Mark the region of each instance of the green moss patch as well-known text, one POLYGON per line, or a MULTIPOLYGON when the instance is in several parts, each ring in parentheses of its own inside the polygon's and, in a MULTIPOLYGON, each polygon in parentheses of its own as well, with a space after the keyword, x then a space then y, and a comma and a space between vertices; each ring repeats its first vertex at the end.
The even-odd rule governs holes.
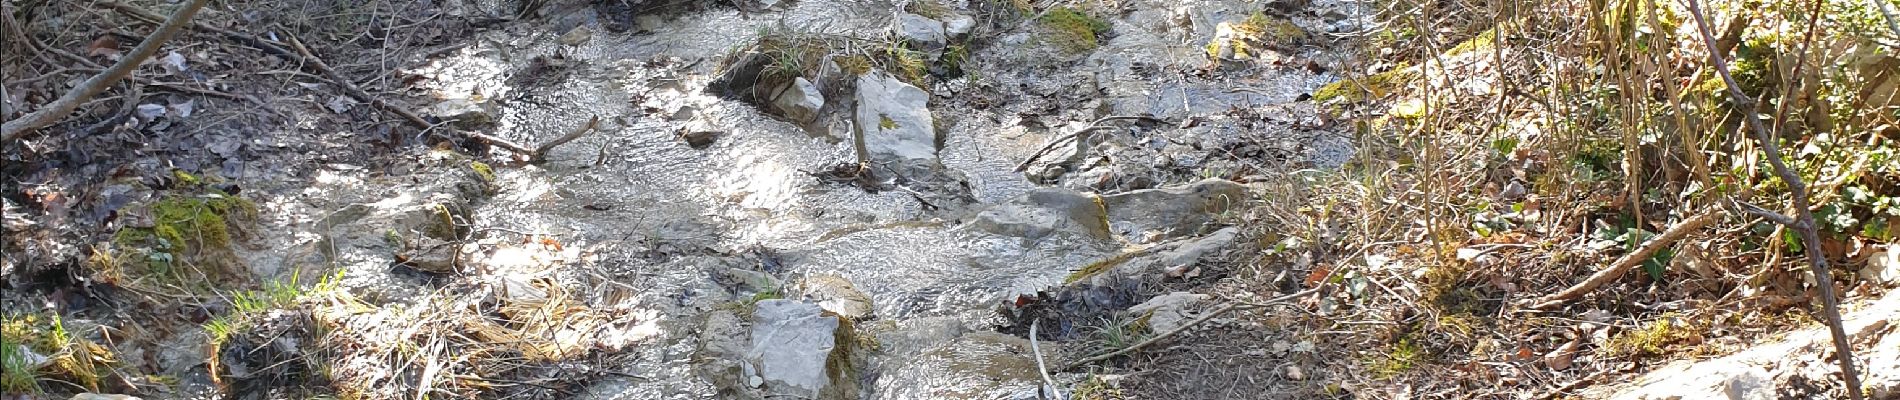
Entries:
POLYGON ((1067 51, 1079 53, 1089 51, 1099 47, 1102 36, 1108 32, 1109 26, 1107 22, 1076 9, 1068 7, 1059 7, 1049 11, 1041 17, 1040 22, 1050 32, 1046 38, 1051 44, 1067 51))

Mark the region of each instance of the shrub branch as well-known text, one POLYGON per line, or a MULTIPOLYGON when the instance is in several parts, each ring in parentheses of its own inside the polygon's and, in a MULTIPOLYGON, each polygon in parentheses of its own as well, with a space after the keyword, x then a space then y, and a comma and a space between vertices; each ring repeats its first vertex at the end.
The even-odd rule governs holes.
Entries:
POLYGON ((1763 149, 1776 174, 1787 184, 1791 193, 1794 216, 1783 215, 1757 207, 1748 210, 1752 213, 1763 215, 1768 219, 1794 230, 1800 234, 1804 250, 1815 275, 1819 292, 1822 297, 1825 317, 1837 352, 1836 357, 1843 374, 1846 392, 1851 400, 1862 399, 1859 377, 1853 362, 1852 345, 1844 331, 1828 262, 1823 254, 1815 220, 1810 207, 1808 188, 1800 176, 1786 165, 1776 141, 1759 118, 1754 100, 1741 91, 1711 34, 1698 0, 1688 0, 1686 4, 1698 27, 1699 34, 1708 48, 1711 63, 1728 88, 1727 93, 1740 112, 1742 117, 1763 149))

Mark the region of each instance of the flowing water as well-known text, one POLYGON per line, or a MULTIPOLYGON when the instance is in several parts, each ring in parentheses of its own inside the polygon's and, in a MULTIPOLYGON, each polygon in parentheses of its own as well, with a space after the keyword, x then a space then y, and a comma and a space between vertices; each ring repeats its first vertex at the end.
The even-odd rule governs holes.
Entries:
MULTIPOLYGON (((597 133, 554 150, 543 164, 499 171, 500 194, 477 206, 474 225, 551 234, 588 252, 585 274, 637 290, 635 302, 660 314, 661 335, 643 346, 632 370, 649 371, 648 378, 615 379, 590 388, 585 395, 601 398, 699 398, 717 390, 693 370, 704 312, 734 300, 708 273, 726 267, 777 269, 780 276, 837 275, 872 298, 876 322, 861 328, 880 337, 887 354, 910 352, 916 356, 872 356, 861 393, 866 397, 913 398, 919 393, 983 393, 997 383, 954 378, 993 365, 984 361, 1002 339, 962 333, 992 330, 999 303, 1060 284, 1072 270, 1122 251, 1121 243, 1058 235, 1036 240, 993 235, 966 227, 969 211, 1014 198, 1040 186, 1013 169, 1056 133, 1107 114, 1145 113, 1170 119, 1289 101, 1334 78, 1326 74, 1288 67, 1212 80, 1191 77, 1191 70, 1206 62, 1201 48, 1217 20, 1245 17, 1256 6, 1246 2, 1137 2, 1125 16, 1111 20, 1117 33, 1092 54, 1056 61, 1025 50, 1037 39, 1023 24, 993 24, 995 42, 976 49, 969 67, 1012 99, 998 108, 977 108, 950 90, 938 90, 931 107, 946 132, 940 155, 944 167, 963 177, 973 205, 937 212, 906 190, 869 191, 816 178, 812 174, 855 159, 848 142, 814 134, 743 103, 705 93, 724 56, 753 43, 762 32, 800 32, 871 38, 886 36, 895 2, 855 0, 802 0, 780 5, 780 11, 749 13, 725 6, 693 7, 636 18, 632 32, 616 33, 600 28, 608 17, 583 6, 548 19, 592 30, 592 38, 574 47, 558 43, 559 31, 523 24, 489 34, 416 72, 436 97, 506 99, 492 134, 525 143, 539 143, 564 134, 595 115, 603 121, 597 133), (677 136, 684 125, 723 132, 711 146, 695 150, 677 136), (1178 23, 1181 8, 1199 13, 1178 23), (932 359, 976 360, 945 364, 932 359), (1048 128, 1022 122, 1036 118, 1048 128)), ((973 77, 952 82, 971 88, 973 77)))

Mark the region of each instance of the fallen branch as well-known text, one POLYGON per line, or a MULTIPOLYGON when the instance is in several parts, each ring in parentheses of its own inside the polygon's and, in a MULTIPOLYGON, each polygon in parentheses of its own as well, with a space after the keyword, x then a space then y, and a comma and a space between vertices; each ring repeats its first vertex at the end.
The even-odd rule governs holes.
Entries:
POLYGON ((1203 316, 1168 331, 1116 351, 1089 357, 1069 363, 1056 370, 1065 371, 1085 365, 1106 360, 1133 352, 1159 342, 1226 313, 1234 310, 1259 308, 1276 305, 1281 305, 1291 300, 1318 292, 1324 285, 1260 302, 1229 302, 1206 312, 1203 316))
POLYGON ((1029 339, 1037 364, 1039 373, 1043 381, 1043 387, 1038 389, 1038 398, 1046 399, 1045 392, 1055 392, 1055 398, 1060 399, 1067 398, 1062 395, 1054 382, 1048 373, 1044 358, 1039 346, 1038 329, 1040 319, 1034 319, 1031 324, 1029 334, 1029 339))
MULTIPOLYGON (((1786 165, 1775 139, 1759 119, 1755 101, 1741 91, 1741 87, 1733 77, 1722 52, 1716 51, 1716 46, 1698 0, 1687 0, 1688 10, 1697 23, 1698 31, 1709 50, 1710 62, 1728 88, 1727 93, 1761 146, 1776 173, 1789 188, 1794 216, 1778 215, 1769 219, 1798 232, 1802 239, 1804 252, 1808 258, 1816 279, 1816 286, 1822 298, 1825 317, 1837 352, 1836 358, 1843 374, 1845 389, 1850 400, 1862 400, 1860 380, 1853 361, 1852 344, 1844 331, 1829 265, 1824 255, 1809 199, 1809 191, 1804 180, 1786 165)), ((1759 214, 1777 214, 1758 207, 1750 211, 1759 214)))
MULTIPOLYGON (((328 79, 332 85, 339 87, 349 96, 383 111, 397 115, 419 129, 429 131, 434 125, 411 111, 388 103, 379 98, 370 95, 330 67, 312 52, 298 38, 288 35, 289 43, 303 59, 305 65, 328 79)), ((537 151, 501 138, 475 132, 459 131, 460 134, 521 154, 528 155, 533 158, 537 151)))
POLYGON ((192 0, 180 7, 156 29, 131 51, 110 67, 83 82, 58 99, 38 110, 0 125, 0 141, 14 141, 70 115, 80 105, 126 77, 144 61, 157 52, 161 46, 183 28, 209 0, 192 0))
POLYGON ((585 123, 574 131, 564 136, 543 144, 535 148, 529 155, 529 162, 533 163, 543 161, 546 154, 554 148, 561 145, 577 139, 594 130, 597 126, 599 121, 598 116, 593 116, 585 123))
POLYGON ((1678 222, 1632 251, 1619 258, 1608 267, 1593 274, 1585 280, 1557 293, 1545 296, 1529 308, 1544 309, 1555 307, 1592 291, 1605 284, 1618 279, 1630 270, 1648 259, 1658 251, 1691 234, 1720 220, 1725 213, 1719 207, 1711 211, 1678 222))
POLYGON ((1084 136, 1098 130, 1110 128, 1106 123, 1119 120, 1146 120, 1155 121, 1159 119, 1148 116, 1107 116, 1092 122, 1089 126, 1078 131, 1054 139, 1016 167, 1014 172, 1023 172, 1032 164, 1056 148, 1056 147, 1072 140, 1083 140, 1084 136))

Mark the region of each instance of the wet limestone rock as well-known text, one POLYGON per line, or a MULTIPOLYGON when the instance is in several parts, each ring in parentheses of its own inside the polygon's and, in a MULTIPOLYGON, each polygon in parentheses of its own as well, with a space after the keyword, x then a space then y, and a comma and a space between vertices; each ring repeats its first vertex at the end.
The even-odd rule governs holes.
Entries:
POLYGON ((879 71, 861 75, 856 82, 858 103, 855 121, 860 145, 867 156, 878 162, 924 162, 934 165, 936 161, 938 136, 933 115, 927 107, 930 94, 887 73, 879 71))
POLYGON ((452 121, 457 125, 466 128, 477 128, 492 125, 500 113, 499 106, 493 99, 479 98, 449 98, 442 100, 428 110, 428 114, 443 120, 452 121))
POLYGON ((973 32, 976 25, 976 21, 972 16, 957 14, 946 16, 943 22, 945 33, 951 38, 966 38, 973 32))
POLYGON ((1103 197, 1112 231, 1135 243, 1148 243, 1196 234, 1207 224, 1225 212, 1239 208, 1251 200, 1251 192, 1241 184, 1222 179, 1207 179, 1186 185, 1133 191, 1103 197))
POLYGON ((1191 318, 1189 309, 1196 304, 1211 297, 1207 295, 1184 292, 1173 292, 1168 294, 1157 296, 1130 308, 1129 312, 1138 317, 1145 317, 1152 332, 1168 332, 1179 327, 1191 318))
POLYGON ((874 310, 871 298, 859 290, 848 280, 840 276, 831 274, 820 274, 808 277, 799 283, 799 289, 807 300, 815 302, 826 311, 851 320, 862 320, 871 316, 874 310))
POLYGON ((792 82, 787 83, 772 102, 773 108, 781 115, 796 122, 803 123, 810 122, 815 119, 824 105, 824 99, 818 87, 812 82, 803 77, 798 77, 792 82))
MULTIPOLYGON (((878 399, 1036 399, 1039 374, 1030 344, 1026 339, 993 332, 972 332, 937 346, 924 350, 912 357, 892 363, 893 368, 876 381, 878 399)), ((1045 353, 1054 351, 1052 342, 1039 343, 1045 353)))
POLYGON ((924 16, 910 13, 900 13, 894 21, 893 32, 897 38, 910 44, 919 50, 932 55, 931 59, 935 59, 947 45, 948 39, 945 23, 924 16))
POLYGON ((772 299, 758 302, 755 309, 753 326, 751 332, 751 350, 746 357, 753 375, 758 378, 766 393, 773 395, 787 395, 800 398, 843 398, 831 376, 833 371, 828 363, 841 349, 836 335, 841 324, 839 318, 824 314, 824 309, 815 304, 783 299, 772 299))
POLYGON ((991 206, 978 214, 968 225, 970 229, 1002 236, 1019 237, 1028 240, 1037 240, 1062 232, 1081 235, 1098 240, 1107 240, 1111 238, 1109 223, 1101 198, 1094 195, 1061 188, 1040 188, 1008 201, 991 206))

